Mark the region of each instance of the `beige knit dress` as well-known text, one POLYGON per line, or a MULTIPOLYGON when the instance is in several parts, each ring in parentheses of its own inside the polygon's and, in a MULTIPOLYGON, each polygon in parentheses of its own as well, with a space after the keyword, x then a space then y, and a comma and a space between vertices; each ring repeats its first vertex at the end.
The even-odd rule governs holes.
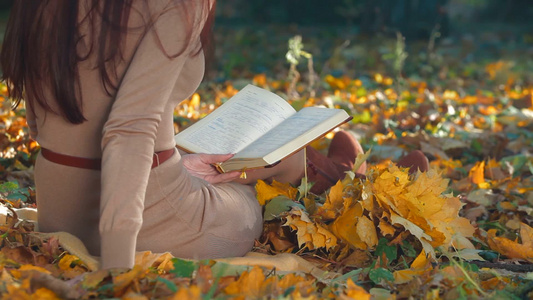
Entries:
MULTIPOLYGON (((58 153, 87 158, 102 158, 102 171, 77 168, 53 163, 39 155, 35 168, 35 178, 40 229, 45 232, 66 231, 78 236, 93 255, 101 255, 103 267, 132 267, 136 250, 167 251, 182 258, 211 258, 242 255, 251 249, 262 228, 261 212, 252 186, 230 183, 212 185, 201 179, 191 176, 183 166, 178 151, 167 161, 151 170, 153 152, 174 148, 173 110, 178 103, 192 94, 199 85, 204 73, 204 58, 202 54, 195 55, 200 32, 194 32, 191 41, 185 38, 183 18, 194 18, 199 29, 205 17, 192 10, 183 13, 182 8, 172 9, 167 1, 149 1, 147 7, 140 7, 131 14, 129 22, 132 27, 140 27, 149 16, 156 16, 155 28, 143 36, 140 30, 132 30, 126 35, 124 57, 116 69, 119 84, 116 93, 109 96, 103 88, 95 63, 94 55, 79 64, 79 71, 83 112, 87 121, 79 125, 70 124, 63 118, 36 105, 33 110, 28 109, 28 122, 32 135, 41 146, 58 153), (169 58, 160 48, 159 40, 169 54, 176 53, 185 44, 189 47, 176 58, 169 58)), ((91 37, 88 31, 77 50, 81 53, 87 50, 91 37)), ((86 10, 87 1, 80 1, 80 18, 86 10)))

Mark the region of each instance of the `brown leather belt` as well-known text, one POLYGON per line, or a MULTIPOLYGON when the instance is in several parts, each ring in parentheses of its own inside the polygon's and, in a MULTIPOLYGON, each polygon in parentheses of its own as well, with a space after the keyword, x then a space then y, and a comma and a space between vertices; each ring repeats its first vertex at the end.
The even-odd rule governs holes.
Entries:
MULTIPOLYGON (((44 158, 52 162, 63 165, 73 167, 85 169, 97 170, 101 170, 101 159, 96 159, 79 157, 73 156, 57 153, 45 148, 41 148, 41 153, 44 158)), ((158 166, 166 161, 174 154, 175 148, 165 150, 158 152, 154 153, 153 158, 152 169, 158 166)))

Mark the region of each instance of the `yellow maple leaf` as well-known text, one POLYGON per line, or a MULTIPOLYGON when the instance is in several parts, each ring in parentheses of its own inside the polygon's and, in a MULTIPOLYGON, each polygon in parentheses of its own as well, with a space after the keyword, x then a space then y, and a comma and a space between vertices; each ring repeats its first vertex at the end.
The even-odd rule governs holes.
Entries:
POLYGON ((521 223, 520 230, 520 236, 522 240, 521 244, 503 237, 496 237, 496 229, 491 229, 486 233, 488 233, 488 237, 487 241, 491 249, 496 251, 510 258, 522 259, 533 263, 533 228, 524 223, 521 223))
POLYGON ((258 180, 257 184, 256 184, 255 188, 257 192, 257 198, 260 204, 261 205, 265 205, 267 201, 268 201, 275 197, 282 195, 287 197, 290 199, 295 199, 298 190, 287 183, 281 183, 274 180, 271 186, 262 180, 258 180))
POLYGON ((296 231, 298 242, 300 247, 304 246, 311 250, 322 247, 329 249, 337 245, 337 237, 320 224, 319 223, 315 223, 309 219, 307 213, 299 208, 293 208, 286 217, 286 222, 283 226, 290 226, 290 228, 296 231))
POLYGON ((357 231, 357 227, 358 219, 363 215, 363 211, 362 206, 358 203, 350 208, 343 211, 342 215, 335 219, 333 223, 328 228, 338 237, 351 246, 355 248, 362 249, 367 249, 368 245, 364 242, 362 240, 357 231))
POLYGON ((392 165, 378 176, 372 184, 373 188, 373 192, 377 199, 380 205, 390 208, 397 211, 402 214, 406 214, 408 211, 404 204, 399 197, 405 192, 406 185, 410 183, 408 172, 400 169, 396 166, 392 165))
POLYGON ((458 198, 450 195, 442 195, 441 200, 445 202, 441 210, 433 214, 429 217, 430 223, 434 226, 436 230, 444 234, 445 240, 441 243, 444 245, 451 245, 453 242, 453 246, 458 249, 464 249, 466 248, 473 249, 474 247, 471 242, 467 239, 473 237, 475 230, 475 228, 468 219, 458 216, 460 209, 463 205, 458 198))
POLYGON ((448 180, 442 178, 438 173, 433 170, 429 170, 428 172, 420 173, 418 177, 410 185, 406 186, 407 195, 407 200, 412 202, 412 209, 416 211, 416 213, 425 216, 430 216, 440 211, 444 205, 444 201, 440 201, 437 199, 446 189, 448 185, 448 180))
POLYGON ((372 194, 381 208, 381 217, 379 225, 381 231, 386 230, 383 234, 393 234, 394 227, 386 225, 401 225, 421 242, 423 248, 431 257, 435 257, 433 248, 443 246, 448 247, 452 245, 461 249, 474 247, 468 239, 473 236, 474 228, 467 219, 457 216, 462 205, 457 197, 442 194, 448 186, 448 180, 443 178, 441 174, 432 169, 427 172, 420 172, 415 176, 409 177, 407 169, 397 167, 393 165, 383 170, 379 170, 374 182, 365 183, 372 188, 372 194))
POLYGON ((320 207, 319 207, 317 211, 317 215, 321 215, 324 220, 333 220, 340 212, 343 207, 344 203, 343 194, 344 184, 339 180, 330 190, 327 195, 325 203, 320 207))
POLYGON ((391 224, 397 224, 401 225, 414 236, 419 240, 423 247, 423 249, 433 257, 435 257, 435 253, 433 248, 430 243, 432 241, 432 237, 427 234, 424 230, 415 224, 408 220, 394 213, 391 213, 391 224))

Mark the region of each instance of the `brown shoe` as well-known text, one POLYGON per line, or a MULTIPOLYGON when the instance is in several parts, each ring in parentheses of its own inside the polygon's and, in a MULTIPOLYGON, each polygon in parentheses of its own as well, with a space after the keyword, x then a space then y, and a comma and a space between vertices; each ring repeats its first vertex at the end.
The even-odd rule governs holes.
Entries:
POLYGON ((400 159, 397 164, 399 167, 410 168, 409 173, 412 174, 418 171, 425 172, 429 170, 429 162, 427 158, 422 151, 418 150, 414 150, 407 155, 400 159))
MULTIPOLYGON (((340 131, 335 135, 330 144, 327 157, 322 154, 310 146, 307 147, 307 164, 308 180, 314 184, 310 191, 315 194, 321 194, 339 181, 345 177, 345 172, 353 169, 354 164, 357 154, 363 153, 362 147, 353 136, 350 132, 340 131)), ((366 161, 356 172, 363 174, 366 172, 366 161)))
POLYGON ((310 146, 306 147, 307 164, 307 168, 308 182, 315 183, 309 191, 317 195, 321 194, 332 186, 335 185, 338 180, 341 179, 342 174, 338 171, 336 166, 333 161, 315 149, 310 146))
MULTIPOLYGON (((362 147, 352 134, 346 131, 338 131, 335 135, 330 144, 328 152, 328 157, 333 161, 340 173, 344 175, 344 172, 353 170, 354 165, 356 156, 360 153, 364 153, 362 147)), ((366 162, 364 162, 356 172, 357 173, 362 174, 366 174, 366 162)))

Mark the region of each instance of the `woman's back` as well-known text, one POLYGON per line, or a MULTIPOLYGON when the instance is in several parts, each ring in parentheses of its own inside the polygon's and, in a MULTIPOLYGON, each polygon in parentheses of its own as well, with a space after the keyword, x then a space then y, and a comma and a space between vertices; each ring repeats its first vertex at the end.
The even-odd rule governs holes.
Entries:
MULTIPOLYGON (((102 20, 98 13, 87 17, 92 0, 79 2, 80 39, 77 45, 78 57, 85 57, 77 64, 78 86, 76 97, 85 121, 79 124, 72 124, 60 113, 60 107, 46 76, 54 76, 54 73, 44 75, 43 94, 49 110, 32 99, 32 85, 27 85, 28 121, 33 136, 43 148, 55 154, 91 159, 102 159, 101 170, 78 168, 52 162, 40 154, 36 162, 35 173, 40 229, 44 231, 68 231, 81 238, 93 254, 100 254, 101 240, 104 244, 104 252, 117 252, 109 258, 120 265, 121 256, 130 262, 135 247, 135 240, 142 224, 145 196, 155 152, 174 148, 173 108, 195 90, 203 77, 204 67, 204 56, 198 52, 201 26, 200 9, 191 4, 188 11, 170 1, 164 5, 162 1, 134 1, 128 17, 127 31, 122 37, 121 56, 115 57, 116 62, 106 65, 111 84, 103 85, 105 81, 99 68, 99 52, 94 50, 98 42, 95 32, 102 20), (120 249, 127 249, 126 255, 120 254, 120 249), (91 20, 87 24, 81 20, 91 20)), ((56 18, 54 14, 42 13, 43 18, 56 18)), ((111 43, 108 47, 120 47, 111 43)), ((48 1, 52 5, 60 2, 48 1)))

